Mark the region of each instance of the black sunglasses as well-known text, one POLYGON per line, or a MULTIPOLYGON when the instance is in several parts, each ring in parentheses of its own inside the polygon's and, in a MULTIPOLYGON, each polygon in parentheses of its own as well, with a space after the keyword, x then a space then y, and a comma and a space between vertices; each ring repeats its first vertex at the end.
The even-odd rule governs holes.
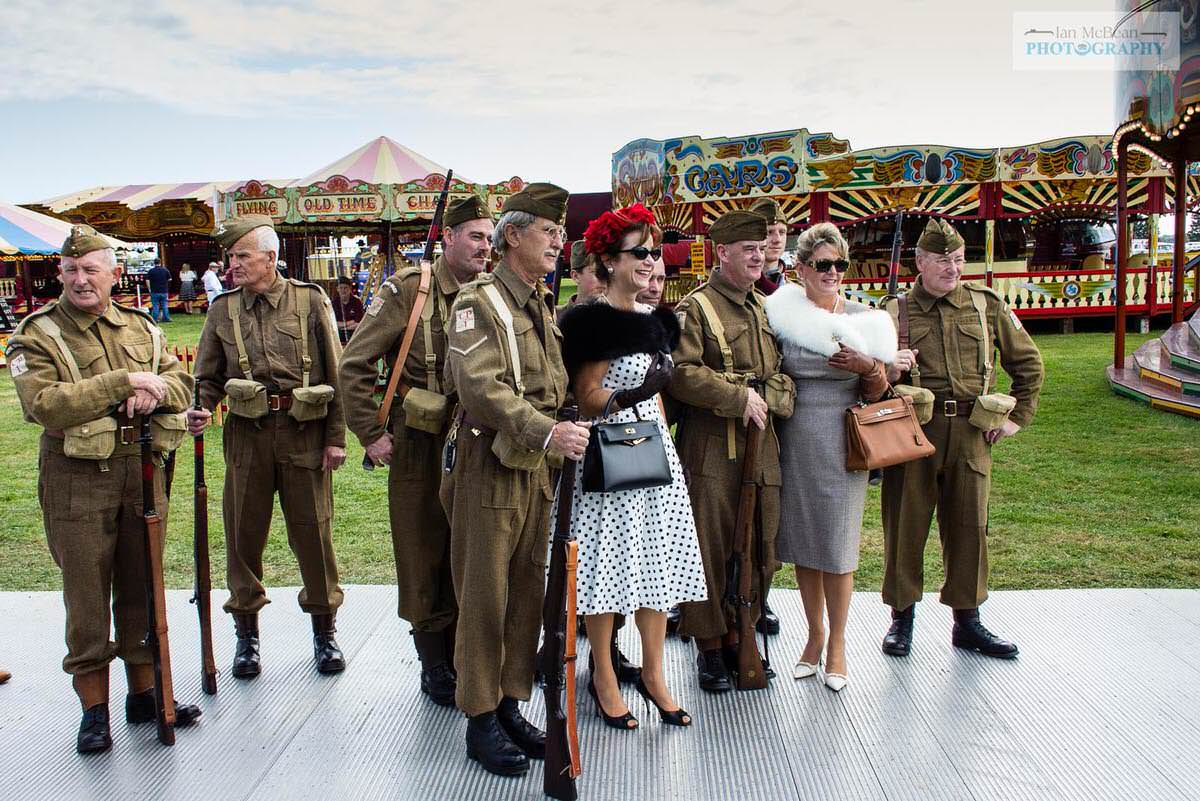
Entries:
POLYGON ((660 259, 662 254, 662 248, 649 249, 643 246, 639 246, 629 249, 619 250, 618 253, 630 253, 639 261, 645 260, 648 256, 652 256, 656 260, 660 259))
POLYGON ((823 259, 810 262, 809 266, 813 269, 818 272, 824 273, 834 269, 842 273, 846 272, 849 268, 850 262, 844 259, 839 259, 833 260, 823 259))

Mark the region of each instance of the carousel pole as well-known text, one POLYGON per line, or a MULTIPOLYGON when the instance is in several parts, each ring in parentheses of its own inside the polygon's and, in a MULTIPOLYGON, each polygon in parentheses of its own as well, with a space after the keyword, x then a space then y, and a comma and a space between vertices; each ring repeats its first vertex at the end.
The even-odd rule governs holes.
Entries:
POLYGON ((1158 226, 1159 222, 1159 214, 1152 213, 1147 215, 1148 253, 1146 288, 1144 293, 1147 307, 1147 317, 1143 319, 1146 327, 1144 333, 1149 330, 1150 318, 1156 313, 1157 295, 1159 240, 1158 226))
POLYGON ((995 219, 989 219, 985 221, 985 285, 991 288, 993 281, 994 255, 994 243, 995 219))
POLYGON ((1183 321, 1184 272, 1186 253, 1187 179, 1187 163, 1184 153, 1184 148, 1181 144, 1174 163, 1175 199, 1174 207, 1175 211, 1175 237, 1173 259, 1172 304, 1172 325, 1183 321))
POLYGON ((32 272, 30 268, 28 258, 21 258, 22 287, 26 304, 26 315, 33 312, 32 272))
POLYGON ((1128 235, 1129 216, 1128 203, 1128 137, 1119 142, 1117 156, 1117 178, 1117 261, 1115 273, 1115 292, 1116 306, 1114 326, 1114 367, 1118 370, 1124 369, 1125 357, 1126 296, 1126 283, 1130 242, 1128 235))

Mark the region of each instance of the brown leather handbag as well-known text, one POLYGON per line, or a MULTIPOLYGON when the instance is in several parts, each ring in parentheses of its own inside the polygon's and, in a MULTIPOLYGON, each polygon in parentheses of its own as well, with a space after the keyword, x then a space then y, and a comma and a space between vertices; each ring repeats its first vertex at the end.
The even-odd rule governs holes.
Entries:
POLYGON ((935 448, 925 435, 918 421, 911 398, 896 396, 889 387, 886 399, 870 404, 861 402, 846 410, 846 466, 848 471, 859 471, 887 467, 929 456, 935 452, 935 448))

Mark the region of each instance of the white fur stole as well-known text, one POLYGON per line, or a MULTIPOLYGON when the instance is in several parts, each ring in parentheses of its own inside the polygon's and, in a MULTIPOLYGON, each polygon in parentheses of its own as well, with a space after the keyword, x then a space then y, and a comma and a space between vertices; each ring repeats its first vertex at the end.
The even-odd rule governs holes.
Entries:
POLYGON ((786 283, 764 300, 769 323, 778 338, 824 356, 832 356, 839 348, 839 343, 888 364, 894 363, 897 349, 897 334, 890 315, 885 311, 874 309, 836 314, 817 307, 807 296, 803 287, 792 283, 786 283))

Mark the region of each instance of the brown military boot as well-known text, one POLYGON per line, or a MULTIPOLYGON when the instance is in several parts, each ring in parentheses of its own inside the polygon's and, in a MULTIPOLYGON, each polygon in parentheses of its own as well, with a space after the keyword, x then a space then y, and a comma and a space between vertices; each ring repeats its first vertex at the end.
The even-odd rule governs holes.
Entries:
POLYGON ((345 662, 344 657, 334 637, 336 631, 334 614, 312 614, 314 656, 319 673, 326 674, 339 673, 345 669, 345 662))
POLYGON ((112 744, 109 722, 108 695, 109 672, 107 667, 100 670, 73 675, 72 684, 84 709, 77 738, 77 752, 82 753, 94 753, 108 750, 112 744))
POLYGON ((252 678, 258 676, 261 671, 258 618, 258 613, 234 613, 234 618, 237 641, 236 650, 231 674, 236 678, 252 678))

